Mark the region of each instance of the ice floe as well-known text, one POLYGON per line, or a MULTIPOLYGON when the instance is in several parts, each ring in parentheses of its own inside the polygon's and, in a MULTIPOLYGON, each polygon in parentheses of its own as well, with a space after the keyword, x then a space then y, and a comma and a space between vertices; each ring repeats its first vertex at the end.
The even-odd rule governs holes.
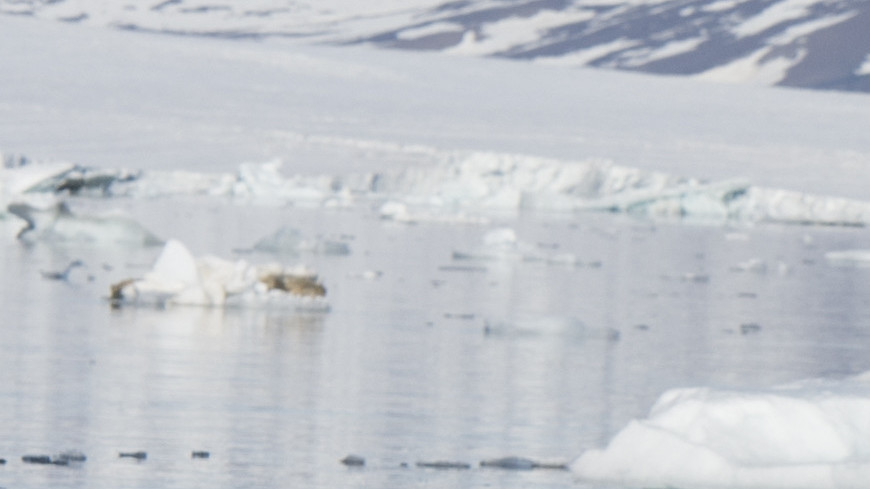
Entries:
POLYGON ((254 265, 243 260, 231 261, 212 256, 197 258, 178 240, 169 240, 150 271, 143 278, 123 280, 111 286, 110 296, 113 306, 140 305, 163 307, 177 305, 216 307, 244 307, 323 311, 328 310, 328 304, 325 299, 326 291, 314 272, 303 266, 287 267, 278 264, 254 265))
POLYGON ((870 373, 843 380, 811 380, 757 392, 719 390, 711 388, 676 389, 664 393, 653 406, 648 417, 632 421, 614 437, 606 448, 589 450, 572 463, 571 468, 585 480, 602 481, 633 486, 723 488, 751 487, 758 489, 771 487, 808 488, 812 489, 865 487, 870 472, 870 373))

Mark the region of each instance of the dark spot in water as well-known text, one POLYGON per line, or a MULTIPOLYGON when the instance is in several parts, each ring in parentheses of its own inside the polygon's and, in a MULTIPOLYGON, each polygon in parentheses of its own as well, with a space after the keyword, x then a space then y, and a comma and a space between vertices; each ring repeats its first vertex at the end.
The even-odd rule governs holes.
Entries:
POLYGON ((449 469, 457 469, 462 470, 471 468, 470 464, 464 462, 448 461, 418 461, 416 464, 417 467, 425 468, 440 469, 444 470, 449 469))
POLYGON ((475 313, 445 313, 444 318, 448 319, 471 320, 475 318, 475 313))
POLYGON ((360 456, 351 454, 340 460, 341 463, 347 466, 355 466, 357 467, 365 465, 365 459, 360 456))
POLYGON ((498 468, 512 470, 529 470, 540 469, 563 470, 567 470, 567 465, 562 463, 544 463, 521 457, 510 456, 501 458, 481 461, 479 466, 484 467, 498 468))
POLYGON ((138 451, 134 452, 123 452, 119 453, 119 458, 132 458, 138 460, 145 460, 147 457, 147 453, 143 451, 138 451))
POLYGON ((741 334, 746 335, 759 332, 761 330, 761 326, 756 323, 745 323, 740 325, 740 330, 741 334))
POLYGON ((51 464, 52 462, 51 457, 47 455, 26 455, 22 456, 23 463, 38 464, 51 464))
POLYGON ((210 453, 207 451, 193 451, 191 454, 191 458, 206 459, 210 457, 210 453))

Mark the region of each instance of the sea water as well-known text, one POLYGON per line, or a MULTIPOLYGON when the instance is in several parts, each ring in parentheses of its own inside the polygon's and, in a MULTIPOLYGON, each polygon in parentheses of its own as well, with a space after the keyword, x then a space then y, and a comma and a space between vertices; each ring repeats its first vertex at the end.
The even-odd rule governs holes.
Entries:
POLYGON ((374 208, 326 209, 240 205, 212 200, 119 201, 125 209, 162 238, 178 238, 195 253, 260 262, 305 263, 321 273, 331 308, 327 313, 181 307, 112 309, 106 299, 110 283, 146 274, 160 250, 40 242, 28 246, 15 241, 16 220, 0 221, 3 228, 0 345, 0 458, 0 486, 8 488, 423 487, 589 487, 567 470, 510 471, 477 467, 480 460, 512 455, 550 462, 570 462, 586 449, 603 447, 632 418, 643 417, 661 393, 675 387, 705 386, 759 390, 804 378, 839 378, 870 370, 870 336, 864 323, 870 308, 861 295, 870 280, 870 270, 829 266, 823 257, 827 251, 865 247, 869 238, 862 229, 770 225, 736 226, 638 220, 604 213, 489 215, 489 224, 431 222, 399 223, 383 220, 374 208), (282 256, 251 252, 253 243, 283 226, 293 226, 308 236, 331 236, 346 242, 351 254, 282 256), (507 226, 537 256, 574 255, 575 261, 533 259, 528 256, 464 253, 482 249, 486 232, 507 226), (86 462, 65 467, 22 464, 23 454, 53 454, 74 449, 87 454, 86 462), (46 280, 40 272, 63 269, 74 258, 86 262, 65 281, 46 280), (469 470, 420 469, 416 461, 469 462, 469 470), (365 467, 346 467, 338 461, 350 453, 366 458, 365 467), (119 458, 119 452, 147 451, 146 460, 119 458), (191 451, 209 451, 209 459, 191 458, 191 451))

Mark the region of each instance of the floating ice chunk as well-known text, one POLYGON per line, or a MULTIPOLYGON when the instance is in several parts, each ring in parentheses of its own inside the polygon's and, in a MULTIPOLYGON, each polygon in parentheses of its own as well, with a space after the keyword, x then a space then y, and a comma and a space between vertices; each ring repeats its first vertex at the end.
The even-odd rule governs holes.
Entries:
POLYGON ((279 229, 273 234, 259 240, 253 247, 257 251, 280 254, 295 255, 302 253, 309 253, 327 255, 350 255, 350 248, 346 242, 321 238, 307 238, 297 229, 285 226, 279 229))
POLYGON ((572 463, 571 468, 584 479, 629 485, 691 487, 765 488, 770 487, 809 488, 820 489, 864 486, 870 472, 870 378, 866 375, 843 381, 811 381, 760 392, 725 391, 703 388, 670 390, 661 396, 646 419, 634 420, 614 437, 606 449, 589 450, 572 463))
POLYGON ((159 306, 182 305, 222 307, 249 307, 288 308, 300 310, 325 310, 329 308, 325 300, 326 290, 313 272, 303 267, 286 268, 280 265, 252 265, 243 260, 233 262, 212 256, 196 259, 183 244, 176 240, 169 240, 149 273, 140 279, 128 279, 112 285, 110 291, 110 298, 114 306, 129 305, 154 305, 159 306))
POLYGON ((830 264, 838 266, 870 267, 870 250, 858 249, 852 250, 833 251, 825 254, 825 258, 830 264))
POLYGON ((740 263, 733 267, 732 268, 733 271, 742 272, 752 272, 760 274, 766 273, 768 269, 768 265, 763 259, 759 258, 753 258, 746 261, 740 263))
POLYGON ((379 210, 379 214, 382 219, 400 222, 412 222, 413 220, 406 204, 395 201, 387 201, 380 206, 379 210))
POLYGON ((119 213, 106 213, 98 215, 75 215, 64 202, 60 202, 51 197, 44 199, 30 197, 26 200, 18 200, 7 207, 9 213, 25 221, 25 226, 18 234, 18 238, 27 242, 37 241, 60 244, 87 244, 101 246, 119 245, 124 246, 153 246, 163 244, 160 239, 132 218, 119 213))

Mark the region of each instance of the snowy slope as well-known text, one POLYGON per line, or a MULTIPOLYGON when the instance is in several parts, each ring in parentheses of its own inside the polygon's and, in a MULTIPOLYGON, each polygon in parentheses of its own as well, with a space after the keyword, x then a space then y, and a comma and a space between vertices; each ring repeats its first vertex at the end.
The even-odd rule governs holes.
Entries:
POLYGON ((755 186, 870 201, 865 182, 870 180, 870 144, 865 129, 870 121, 870 100, 853 94, 780 90, 757 87, 698 83, 692 80, 632 75, 601 70, 569 69, 497 60, 371 49, 367 47, 317 47, 286 40, 250 41, 150 35, 0 15, 0 30, 16 43, 0 43, 5 82, 0 97, 0 152, 23 154, 38 160, 65 160, 90 166, 157 170, 182 169, 200 172, 235 172, 241 163, 283 159, 285 176, 379 172, 414 165, 438 165, 456 153, 483 152, 551 159, 563 163, 600 159, 618 166, 709 182, 742 178, 755 186))
POLYGON ((460 55, 503 57, 574 66, 590 66, 665 74, 690 75, 709 80, 870 92, 870 2, 863 0, 533 0, 498 1, 492 0, 440 2, 436 0, 353 2, 337 0, 315 1, 147 0, 116 2, 104 0, 0 0, 0 12, 138 30, 230 37, 299 36, 311 42, 344 43, 370 43, 385 47, 419 50, 437 50, 460 55))

